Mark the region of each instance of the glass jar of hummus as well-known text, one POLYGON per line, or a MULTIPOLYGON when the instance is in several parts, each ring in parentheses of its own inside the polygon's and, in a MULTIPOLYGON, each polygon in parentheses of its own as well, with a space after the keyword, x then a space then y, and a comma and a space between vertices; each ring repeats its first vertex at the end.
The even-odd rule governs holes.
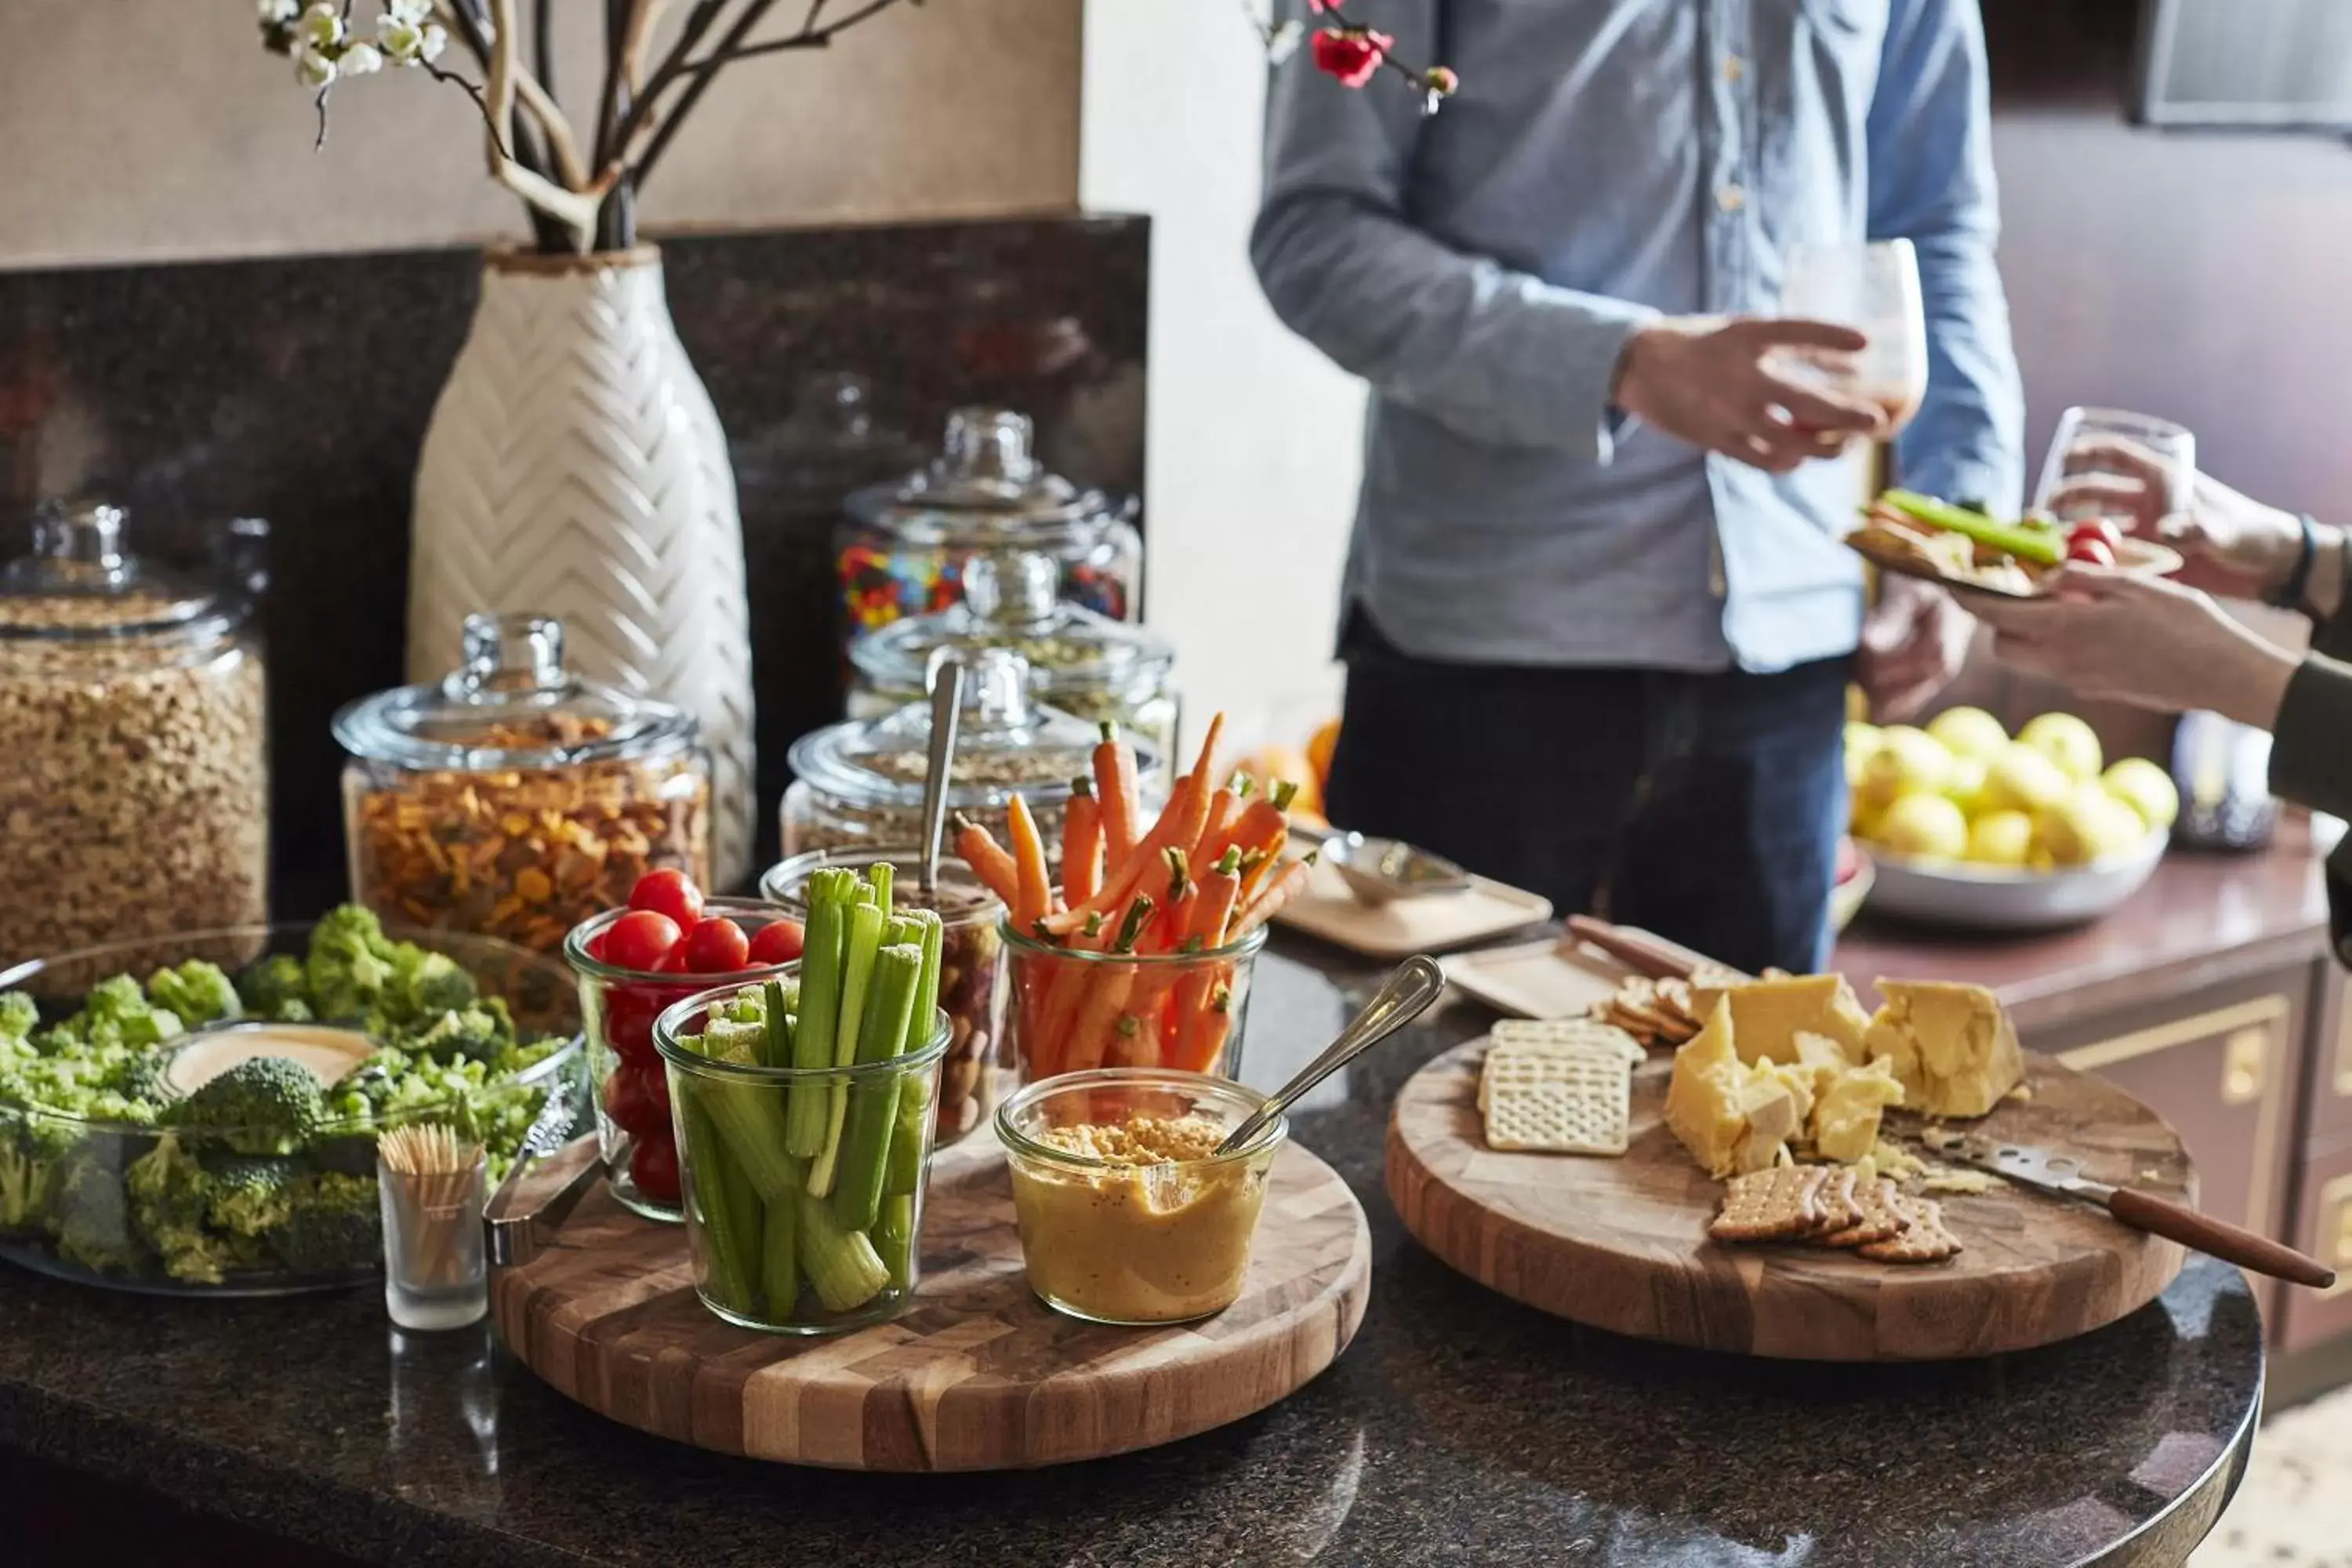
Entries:
POLYGON ((1247 1146, 1228 1155, 1213 1152, 1223 1137, 1265 1104, 1265 1096, 1239 1084, 1194 1074, 1147 1068, 1107 1068, 1065 1075, 1031 1085, 1006 1100, 997 1113, 997 1130, 1008 1153, 1017 1225, 1030 1288, 1048 1307, 1082 1320, 1127 1327, 1181 1322, 1209 1317, 1230 1306, 1241 1293, 1272 1163, 1289 1130, 1279 1116, 1247 1146))

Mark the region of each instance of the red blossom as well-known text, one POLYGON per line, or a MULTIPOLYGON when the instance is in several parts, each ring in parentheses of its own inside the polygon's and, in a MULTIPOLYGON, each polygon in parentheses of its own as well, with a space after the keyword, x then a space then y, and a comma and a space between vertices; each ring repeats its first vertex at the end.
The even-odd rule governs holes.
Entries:
POLYGON ((1311 41, 1311 58, 1317 68, 1337 79, 1345 88, 1361 89, 1376 76, 1389 49, 1394 46, 1393 37, 1367 28, 1335 29, 1318 31, 1311 41))

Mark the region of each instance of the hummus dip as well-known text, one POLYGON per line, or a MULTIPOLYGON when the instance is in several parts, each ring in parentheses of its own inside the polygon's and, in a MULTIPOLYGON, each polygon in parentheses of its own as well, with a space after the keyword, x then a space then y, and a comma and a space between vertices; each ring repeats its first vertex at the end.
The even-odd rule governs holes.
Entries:
POLYGON ((1225 1129, 1209 1119, 1136 1116, 1120 1122, 1080 1124, 1045 1130, 1034 1140, 1047 1149, 1077 1158, 1064 1162, 1014 1151, 1010 1166, 1018 1226, 1030 1285, 1046 1302, 1080 1317, 1120 1324, 1179 1322, 1212 1315, 1238 1297, 1264 1196, 1272 1150, 1211 1162, 1225 1129))

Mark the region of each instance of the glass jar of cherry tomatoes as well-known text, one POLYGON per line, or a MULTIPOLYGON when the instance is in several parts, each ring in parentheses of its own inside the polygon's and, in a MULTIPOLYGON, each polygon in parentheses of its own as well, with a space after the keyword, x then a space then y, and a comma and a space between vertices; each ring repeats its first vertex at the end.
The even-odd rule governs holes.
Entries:
POLYGON ((783 977, 802 954, 802 925, 776 906, 749 900, 705 899, 694 883, 674 869, 663 868, 639 878, 627 907, 597 914, 572 929, 562 946, 579 985, 603 1162, 614 1196, 637 1214, 670 1222, 680 1220, 678 1167, 666 1071, 653 1043, 653 1021, 666 1007, 721 980, 747 984, 783 977))

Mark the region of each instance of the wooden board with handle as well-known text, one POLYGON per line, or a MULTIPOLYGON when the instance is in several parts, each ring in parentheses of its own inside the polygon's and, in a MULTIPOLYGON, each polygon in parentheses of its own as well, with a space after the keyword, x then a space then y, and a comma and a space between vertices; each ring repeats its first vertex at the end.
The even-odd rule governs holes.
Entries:
MULTIPOLYGON (((1548 1312, 1636 1337, 1755 1355, 1830 1361, 1911 1361, 1976 1357, 2053 1342, 2104 1326, 2151 1301, 2180 1269, 2180 1246, 2125 1226, 2098 1207, 1995 1182, 1988 1194, 1942 1195, 1946 1220, 1966 1249, 1946 1264, 1903 1267, 1795 1245, 1724 1247, 1705 1235, 1721 1192, 1661 1121, 1670 1061, 1662 1052, 1635 1073, 1630 1150, 1617 1159, 1495 1152, 1486 1148, 1475 1100, 1483 1042, 1474 1041, 1437 1058, 1406 1084, 1394 1107, 1387 1143, 1387 1188, 1409 1231, 1444 1261, 1486 1286, 1548 1312)), ((2042 1058, 2028 1057, 2029 1100, 2005 1102, 1973 1126, 1994 1138, 2065 1149, 2084 1160, 2085 1175, 2195 1202, 2195 1173, 2177 1134, 2154 1112, 2114 1086, 2042 1058)))
POLYGON ((518 1357, 565 1395, 615 1420, 682 1442, 751 1458, 836 1468, 897 1471, 1014 1469, 1096 1458, 1171 1442, 1254 1413, 1303 1386, 1339 1356, 1360 1323, 1369 1295, 1370 1240, 1363 1212, 1344 1181, 1310 1152, 1291 1144, 1276 1157, 1243 1296, 1223 1314, 1195 1324, 1145 1331, 1080 1323, 1045 1309, 1025 1285, 1004 1159, 992 1139, 974 1139, 935 1160, 922 1229, 923 1274, 913 1303, 897 1321, 833 1339, 767 1336, 721 1322, 701 1306, 691 1288, 685 1229, 630 1215, 600 1184, 525 1265, 493 1272, 493 1309, 500 1335, 518 1357))

